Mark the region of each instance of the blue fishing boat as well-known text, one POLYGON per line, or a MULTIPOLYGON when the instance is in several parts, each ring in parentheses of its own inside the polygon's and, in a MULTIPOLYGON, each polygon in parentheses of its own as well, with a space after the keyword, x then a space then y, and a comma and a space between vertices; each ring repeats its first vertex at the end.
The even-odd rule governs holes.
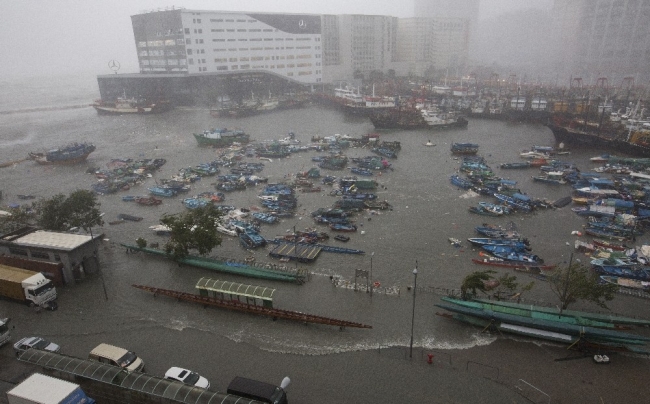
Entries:
POLYGON ((533 265, 540 265, 545 262, 538 256, 534 254, 512 251, 507 251, 501 252, 495 251, 490 253, 498 258, 501 258, 508 261, 533 265))
POLYGON ((450 178, 450 182, 454 185, 459 187, 463 189, 470 189, 473 185, 473 183, 469 180, 465 178, 461 177, 457 175, 452 175, 450 178))
POLYGON ((122 196, 122 200, 126 202, 128 202, 135 201, 136 197, 137 196, 128 195, 126 196, 122 196))
POLYGON ((176 193, 177 192, 170 188, 165 188, 157 186, 148 189, 150 193, 156 196, 171 197, 175 195, 176 193))
POLYGON ((374 175, 372 171, 368 169, 360 168, 356 167, 352 167, 350 170, 353 174, 365 176, 372 176, 374 175))
POLYGON ((494 245, 519 246, 528 250, 530 250, 529 243, 528 239, 515 239, 493 238, 468 238, 467 240, 472 244, 476 246, 490 245, 494 245))
POLYGON ((522 198, 526 196, 522 194, 513 194, 513 196, 509 196, 504 194, 496 193, 493 196, 502 202, 513 208, 525 212, 529 212, 533 210, 530 204, 529 205, 530 198, 522 198))
POLYGON ((353 224, 329 223, 329 228, 334 231, 350 232, 354 232, 357 231, 357 226, 353 224))
POLYGON ((239 234, 240 242, 244 248, 256 248, 261 247, 267 244, 267 240, 256 232, 249 229, 247 229, 239 234))
POLYGON ((595 272, 600 275, 615 276, 623 278, 640 280, 643 281, 650 281, 650 273, 646 270, 642 268, 636 268, 624 267, 601 265, 594 265, 592 267, 595 272))
POLYGON ((521 162, 503 163, 499 165, 500 168, 505 169, 520 169, 532 167, 529 161, 524 161, 526 162, 521 162))
POLYGON ((453 143, 450 150, 454 154, 475 154, 478 152, 479 146, 478 144, 468 143, 453 143))
POLYGON ((491 253, 494 255, 496 253, 503 254, 507 254, 513 252, 517 252, 526 253, 531 249, 523 243, 515 243, 510 245, 502 245, 486 244, 481 246, 482 249, 491 253))
POLYGON ((269 213, 255 212, 253 213, 252 214, 253 218, 264 223, 269 224, 273 224, 278 222, 279 220, 277 216, 269 213))
POLYGON ((490 238, 515 239, 520 239, 521 237, 519 233, 513 230, 508 230, 504 228, 500 227, 490 226, 478 226, 474 228, 476 232, 490 238))
POLYGON ((479 206, 484 209, 490 211, 499 215, 507 214, 511 213, 511 209, 506 206, 492 203, 482 201, 478 203, 479 206))

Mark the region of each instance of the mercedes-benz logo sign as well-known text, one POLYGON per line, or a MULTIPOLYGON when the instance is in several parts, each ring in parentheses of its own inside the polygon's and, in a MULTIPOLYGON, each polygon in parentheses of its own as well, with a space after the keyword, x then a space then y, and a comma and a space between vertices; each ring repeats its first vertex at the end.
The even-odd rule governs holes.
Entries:
POLYGON ((304 28, 306 27, 306 25, 305 21, 301 19, 299 22, 299 27, 304 28))
POLYGON ((110 62, 109 60, 108 66, 110 69, 116 72, 120 69, 120 64, 119 62, 115 60, 111 60, 110 62))

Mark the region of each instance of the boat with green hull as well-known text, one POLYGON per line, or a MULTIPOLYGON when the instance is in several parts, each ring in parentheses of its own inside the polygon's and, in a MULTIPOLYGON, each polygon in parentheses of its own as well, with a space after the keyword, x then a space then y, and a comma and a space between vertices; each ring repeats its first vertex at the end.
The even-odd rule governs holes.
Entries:
POLYGON ((199 146, 224 147, 230 146, 234 143, 245 144, 250 141, 250 136, 243 131, 224 128, 213 128, 200 133, 193 133, 193 135, 197 141, 199 146))
POLYGON ((501 322, 496 324, 489 320, 457 313, 450 315, 442 315, 465 323, 485 329, 491 326, 495 327, 499 332, 514 334, 529 337, 538 338, 561 343, 568 344, 572 347, 577 346, 581 349, 592 349, 599 352, 606 351, 620 351, 646 355, 650 355, 650 352, 639 347, 635 346, 630 346, 619 343, 611 343, 605 342, 591 343, 583 340, 579 337, 558 333, 550 332, 501 322))
MULTIPOLYGON (((562 316, 568 316, 579 317, 583 319, 588 319, 620 325, 650 326, 650 320, 620 316, 609 314, 595 313, 570 310, 562 310, 562 316)), ((550 314, 555 316, 559 315, 559 310, 555 308, 538 306, 504 301, 496 301, 484 299, 474 299, 478 302, 488 302, 494 305, 497 305, 505 307, 530 309, 542 313, 550 314)))
MULTIPOLYGON (((304 283, 305 277, 303 274, 260 268, 239 263, 233 264, 220 260, 204 257, 189 255, 187 257, 175 260, 178 263, 216 271, 226 273, 261 279, 300 283, 304 283)), ((139 251, 154 255, 162 256, 167 258, 171 258, 165 251, 153 248, 141 247, 125 244, 120 244, 129 251, 139 251)))
POLYGON ((551 313, 539 311, 531 308, 533 306, 521 307, 514 307, 502 306, 491 301, 478 301, 474 300, 466 301, 442 296, 441 300, 454 304, 476 309, 487 309, 497 312, 532 318, 533 319, 540 319, 575 325, 611 329, 617 328, 617 325, 610 322, 605 322, 573 315, 567 315, 563 312, 561 316, 559 313, 551 313))
POLYGON ((436 306, 452 312, 485 320, 497 327, 517 329, 518 328, 526 329, 529 336, 545 339, 549 339, 551 334, 555 338, 562 338, 569 342, 574 338, 578 338, 595 343, 612 343, 628 345, 644 345, 650 341, 650 337, 643 336, 611 329, 606 329, 570 324, 503 313, 485 309, 477 309, 454 304, 436 304, 436 306))

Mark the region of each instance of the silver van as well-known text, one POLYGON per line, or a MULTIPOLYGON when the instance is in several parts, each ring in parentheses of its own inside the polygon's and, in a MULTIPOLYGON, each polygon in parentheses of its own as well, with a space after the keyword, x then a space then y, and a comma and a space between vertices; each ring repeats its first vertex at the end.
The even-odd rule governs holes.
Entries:
POLYGON ((121 367, 129 371, 144 371, 144 361, 133 352, 122 348, 103 343, 93 349, 90 353, 88 358, 95 361, 121 367))

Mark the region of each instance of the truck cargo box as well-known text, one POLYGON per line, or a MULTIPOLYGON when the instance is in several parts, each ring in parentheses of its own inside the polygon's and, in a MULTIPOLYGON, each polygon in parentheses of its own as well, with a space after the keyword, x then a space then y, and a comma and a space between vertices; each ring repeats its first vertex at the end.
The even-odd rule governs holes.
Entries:
POLYGON ((86 396, 79 385, 63 380, 37 373, 34 373, 17 386, 7 392, 8 404, 94 404, 95 400, 86 396))

